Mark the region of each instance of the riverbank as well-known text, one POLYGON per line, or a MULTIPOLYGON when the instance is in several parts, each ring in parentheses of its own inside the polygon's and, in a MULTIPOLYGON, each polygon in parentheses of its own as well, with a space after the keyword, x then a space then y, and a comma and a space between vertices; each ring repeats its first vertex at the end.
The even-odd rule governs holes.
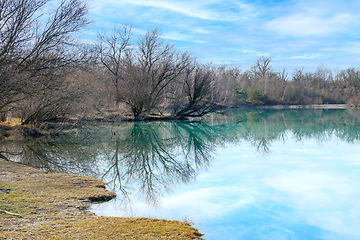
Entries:
MULTIPOLYGON (((64 120, 56 123, 44 122, 40 126, 22 125, 20 119, 12 118, 5 122, 0 123, 0 140, 22 140, 29 138, 40 137, 46 135, 57 135, 62 134, 67 131, 72 130, 90 123, 90 124, 107 123, 122 122, 135 121, 128 113, 124 115, 113 110, 109 111, 99 112, 87 117, 63 119, 64 120)), ((228 109, 302 109, 322 109, 326 110, 333 109, 360 109, 360 105, 336 104, 320 104, 318 105, 277 105, 255 106, 251 106, 223 107, 219 106, 217 110, 218 112, 222 112, 228 109)), ((169 115, 150 115, 146 116, 137 121, 169 121, 180 120, 169 115)), ((187 118, 191 121, 201 120, 201 118, 187 118)))
POLYGON ((282 105, 264 106, 260 106, 257 108, 274 109, 344 109, 359 108, 360 106, 351 105, 345 104, 313 104, 311 105, 282 105))
POLYGON ((9 161, 0 158, 0 239, 199 239, 202 234, 184 222, 157 219, 141 218, 122 218, 97 216, 87 210, 92 203, 105 201, 115 197, 115 193, 106 190, 104 182, 92 178, 72 175, 49 173, 9 161))

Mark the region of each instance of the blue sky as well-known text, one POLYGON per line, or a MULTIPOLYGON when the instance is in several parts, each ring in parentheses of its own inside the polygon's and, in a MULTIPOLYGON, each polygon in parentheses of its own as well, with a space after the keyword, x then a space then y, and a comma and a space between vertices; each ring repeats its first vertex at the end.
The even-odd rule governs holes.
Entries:
POLYGON ((99 29, 111 30, 115 24, 132 23, 134 32, 141 33, 157 28, 162 32, 164 38, 172 42, 180 49, 192 52, 201 62, 211 62, 215 64, 228 64, 240 66, 244 69, 248 69, 260 56, 267 56, 271 58, 273 68, 279 70, 284 68, 291 72, 296 68, 303 67, 309 71, 313 71, 320 65, 336 70, 359 66, 360 50, 360 1, 356 0, 341 1, 337 0, 271 0, 267 1, 217 0, 174 0, 170 1, 162 0, 91 0, 90 17, 93 21, 86 34, 93 37, 99 29))

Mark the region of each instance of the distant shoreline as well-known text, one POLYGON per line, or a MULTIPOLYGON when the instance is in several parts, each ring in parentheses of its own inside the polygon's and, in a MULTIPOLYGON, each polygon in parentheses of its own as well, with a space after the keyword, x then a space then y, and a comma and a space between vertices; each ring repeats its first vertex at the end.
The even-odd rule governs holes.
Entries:
POLYGON ((256 105, 258 106, 251 105, 235 106, 219 108, 219 110, 234 109, 250 109, 248 110, 255 109, 276 109, 280 110, 293 109, 332 109, 336 110, 336 109, 340 110, 345 109, 360 109, 360 105, 346 104, 315 104, 303 105, 299 104, 297 105, 293 104, 295 105, 256 105))
POLYGON ((283 105, 265 106, 260 106, 257 108, 282 109, 323 109, 342 109, 359 108, 360 106, 351 105, 345 104, 313 104, 309 105, 283 105))
MULTIPOLYGON (((79 120, 70 118, 63 122, 53 123, 52 122, 44 123, 41 130, 38 128, 31 125, 27 125, 21 126, 20 123, 13 124, 9 123, 0 123, 0 141, 5 140, 22 140, 28 137, 39 137, 45 135, 57 135, 64 131, 68 131, 77 127, 76 125, 79 120)), ((346 104, 313 104, 309 105, 266 105, 256 106, 252 105, 234 106, 220 106, 213 112, 222 112, 228 109, 250 110, 253 109, 274 109, 283 110, 290 109, 288 110, 301 109, 330 109, 335 110, 356 109, 360 109, 360 105, 346 104)), ((139 120, 135 120, 126 115, 126 117, 120 116, 119 112, 109 112, 100 115, 84 118, 84 121, 106 122, 110 123, 115 122, 143 121, 141 122, 152 121, 163 121, 190 120, 188 119, 180 119, 169 116, 150 115, 139 120)))

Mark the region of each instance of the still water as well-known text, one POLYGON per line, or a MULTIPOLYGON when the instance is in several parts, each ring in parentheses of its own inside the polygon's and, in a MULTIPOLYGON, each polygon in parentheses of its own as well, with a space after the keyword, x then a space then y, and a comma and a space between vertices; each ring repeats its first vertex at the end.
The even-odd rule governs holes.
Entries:
POLYGON ((108 216, 126 216, 163 218, 189 221, 204 234, 206 239, 360 239, 360 110, 318 110, 301 109, 297 110, 236 110, 209 116, 201 122, 168 122, 126 123, 98 126, 87 126, 82 129, 54 138, 43 138, 13 147, 24 154, 17 156, 19 161, 47 170, 92 176, 109 182, 109 189, 117 192, 118 197, 106 203, 94 205, 91 210, 97 214, 108 216))

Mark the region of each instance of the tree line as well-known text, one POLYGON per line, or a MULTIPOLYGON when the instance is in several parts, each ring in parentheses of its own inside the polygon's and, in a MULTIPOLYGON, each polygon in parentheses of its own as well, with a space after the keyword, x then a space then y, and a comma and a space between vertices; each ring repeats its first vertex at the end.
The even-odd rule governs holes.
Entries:
POLYGON ((153 114, 168 116, 175 119, 184 119, 190 117, 200 117, 219 107, 229 107, 284 104, 330 104, 337 103, 360 104, 360 69, 350 68, 335 72, 321 65, 313 72, 308 72, 298 67, 291 75, 285 70, 277 71, 272 68, 270 57, 260 57, 250 69, 244 70, 237 66, 219 65, 199 62, 191 53, 177 49, 174 45, 164 40, 157 28, 144 34, 134 33, 131 25, 119 25, 109 32, 100 33, 94 44, 82 44, 78 37, 80 31, 90 23, 87 17, 88 7, 84 0, 63 0, 55 3, 48 0, 1 0, 0 5, 0 120, 4 121, 9 117, 19 117, 23 124, 41 124, 42 122, 63 119, 70 116, 84 116, 98 113, 121 112, 124 116, 128 115, 137 120, 153 114))

